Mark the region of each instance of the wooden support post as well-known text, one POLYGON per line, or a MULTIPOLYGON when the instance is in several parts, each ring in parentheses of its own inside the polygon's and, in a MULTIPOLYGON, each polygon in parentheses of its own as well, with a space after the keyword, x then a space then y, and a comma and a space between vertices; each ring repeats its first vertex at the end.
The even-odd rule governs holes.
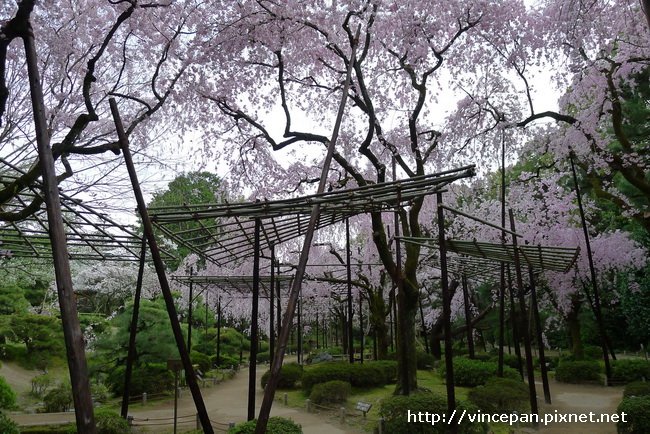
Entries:
POLYGON ((531 293, 531 305, 536 331, 536 336, 537 340, 540 365, 544 395, 546 404, 551 404, 551 396, 545 357, 544 351, 545 353, 542 331, 542 327, 538 305, 536 290, 535 275, 534 277, 533 269, 529 267, 529 274, 531 293))
POLYGON ((363 314, 362 295, 360 290, 359 292, 359 315, 360 337, 360 363, 362 363, 363 365, 364 359, 364 341, 363 318, 363 314))
MULTIPOLYGON (((33 29, 29 18, 25 18, 25 28, 23 38, 33 114, 38 157, 43 181, 43 194, 46 206, 48 229, 51 245, 56 284, 71 384, 77 430, 86 434, 94 434, 96 430, 85 353, 85 344, 79 321, 71 276, 66 236, 64 227, 57 179, 50 139, 40 76, 33 29)), ((31 12, 31 7, 27 14, 31 12)))
POLYGON ((248 402, 248 409, 247 420, 253 420, 255 417, 255 399, 256 377, 257 354, 259 344, 258 321, 259 297, 260 269, 260 243, 261 221, 259 218, 255 218, 254 239, 253 277, 251 321, 251 335, 249 365, 249 379, 248 402))
POLYGON ((516 307, 515 299, 515 295, 512 282, 512 278, 509 264, 506 264, 506 272, 510 305, 510 311, 514 350, 518 361, 518 369, 522 380, 524 379, 523 366, 523 359, 521 354, 519 330, 520 330, 520 324, 516 307))
MULTIPOLYGON (((534 374, 534 368, 533 359, 530 336, 528 331, 528 327, 523 327, 522 330, 524 341, 524 347, 526 359, 526 364, 527 378, 529 389, 529 393, 531 413, 538 414, 538 409, 537 398, 534 374)), ((517 237, 513 234, 512 239, 513 246, 515 271, 517 283, 520 313, 522 318, 526 318, 526 305, 524 293, 524 289, 517 237)), ((515 224, 513 211, 509 208, 510 226, 512 231, 515 232, 515 224)))
POLYGON ((272 362, 275 350, 275 336, 274 327, 275 319, 274 315, 275 309, 274 303, 275 281, 275 246, 271 244, 270 248, 271 252, 271 260, 270 258, 271 266, 270 284, 269 291, 269 349, 270 361, 272 362))
POLYGON ((185 343, 173 298, 165 272, 165 267, 155 237, 152 224, 148 214, 129 147, 115 99, 111 98, 109 100, 126 166, 128 171, 146 237, 159 281, 174 336, 185 373, 187 384, 191 392, 205 434, 213 434, 213 429, 197 382, 195 373, 185 343))
MULTIPOLYGON (((298 264, 287 303, 287 308, 278 340, 278 348, 271 367, 271 373, 266 388, 256 427, 255 434, 265 434, 276 388, 279 380, 279 376, 293 320, 295 308, 300 291, 316 226, 320 215, 320 204, 314 204, 305 236, 298 264)), ((345 108, 353 70, 360 29, 359 27, 353 42, 351 55, 343 88, 343 93, 331 139, 328 146, 327 154, 323 163, 317 194, 324 193, 328 174, 345 108)))
POLYGON ((138 273, 135 291, 132 316, 129 328, 129 340, 125 373, 124 384, 121 407, 121 416, 126 419, 128 415, 131 376, 133 364, 135 363, 137 327, 139 316, 139 310, 146 253, 146 237, 142 238, 138 273))
POLYGON ((470 296, 469 298, 467 279, 466 275, 463 275, 461 281, 463 294, 464 304, 464 308, 468 346, 469 357, 472 359, 475 357, 474 345, 472 323, 471 312, 469 302, 470 304, 470 296))
MULTIPOLYGON (((438 238, 439 242, 440 258, 443 316, 445 356, 447 403, 447 409, 448 415, 453 415, 456 408, 453 366, 453 356, 451 326, 451 299, 449 291, 448 272, 447 268, 445 228, 444 211, 442 207, 442 193, 438 192, 436 195, 437 201, 438 238)), ((457 432, 458 428, 456 421, 449 420, 449 427, 452 434, 457 432)))
POLYGON ((354 363, 353 327, 352 287, 351 276, 351 258, 350 235, 349 219, 346 217, 345 229, 346 227, 346 261, 347 283, 347 330, 349 363, 354 363))
POLYGON ((192 279, 193 271, 193 267, 190 267, 189 295, 188 316, 188 331, 187 346, 188 352, 191 352, 192 325, 193 317, 192 319, 193 309, 193 283, 192 279))
POLYGON ((221 300, 221 296, 219 293, 217 304, 217 333, 216 354, 216 358, 218 366, 221 362, 220 357, 220 348, 221 350, 220 341, 221 332, 222 312, 221 300))

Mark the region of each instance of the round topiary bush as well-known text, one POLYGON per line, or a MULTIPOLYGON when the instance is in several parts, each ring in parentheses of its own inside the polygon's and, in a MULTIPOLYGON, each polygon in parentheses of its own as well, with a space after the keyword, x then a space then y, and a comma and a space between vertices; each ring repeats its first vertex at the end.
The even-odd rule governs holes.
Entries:
POLYGON ((0 376, 0 409, 14 409, 16 405, 16 395, 9 385, 6 381, 5 378, 0 376))
MULTIPOLYGON (((393 434, 410 434, 414 433, 427 434, 446 434, 448 427, 446 423, 441 422, 434 424, 424 421, 420 422, 413 416, 410 422, 408 418, 409 414, 416 415, 420 412, 426 412, 445 416, 447 412, 447 405, 445 396, 428 392, 419 392, 408 396, 396 395, 382 400, 380 406, 380 414, 385 420, 385 432, 393 434)), ((487 424, 478 422, 472 423, 465 417, 458 429, 459 434, 486 434, 489 428, 487 424)), ((457 402, 457 413, 465 411, 470 414, 475 414, 479 411, 473 404, 462 402, 457 402)))
POLYGON ((616 360, 612 361, 612 377, 618 381, 622 381, 627 383, 637 381, 650 380, 650 362, 642 359, 623 359, 621 360, 616 360))
POLYGON ((561 360, 560 363, 556 369, 556 375, 555 377, 557 381, 568 383, 580 383, 596 381, 600 381, 600 375, 602 370, 600 364, 594 360, 583 360, 573 361, 561 360))
POLYGON ((623 395, 624 397, 641 396, 650 396, 650 382, 635 381, 635 382, 628 383, 625 387, 623 395))
POLYGON ((199 370, 200 370, 204 373, 211 369, 212 363, 209 356, 203 353, 193 350, 192 350, 190 354, 190 358, 193 365, 198 365, 199 370))
POLYGON ((397 362, 389 360, 381 360, 377 361, 373 361, 368 363, 378 368, 382 371, 384 378, 384 384, 392 384, 396 382, 398 373, 397 368, 397 362))
POLYGON ((316 404, 329 404, 342 403, 346 401, 351 392, 351 386, 349 382, 335 380, 318 384, 313 387, 310 396, 311 401, 316 404))
MULTIPOLYGON (((285 389, 292 389, 296 387, 298 382, 300 381, 303 375, 303 366, 296 363, 289 363, 282 366, 280 372, 280 376, 278 384, 278 388, 285 389)), ((268 382, 271 373, 270 369, 263 374, 261 381, 261 385, 263 389, 268 382)))
POLYGON ((386 382, 386 373, 381 365, 373 363, 355 364, 351 364, 343 362, 334 362, 330 363, 322 363, 307 370, 303 373, 302 382, 302 387, 307 394, 311 393, 312 387, 316 384, 334 380, 347 381, 354 387, 365 388, 383 386, 386 382))
POLYGON ((514 411, 521 413, 527 412, 530 408, 529 401, 529 393, 527 385, 521 381, 507 378, 500 378, 496 377, 488 380, 485 385, 474 388, 469 391, 468 396, 469 401, 476 405, 482 411, 488 413, 510 413, 514 411))
POLYGON ((45 412, 63 412, 72 408, 73 402, 72 390, 70 384, 62 383, 48 392, 43 399, 45 412))
POLYGON ((95 410, 95 420, 98 434, 126 434, 130 432, 129 423, 119 415, 116 411, 100 408, 95 410))
MULTIPOLYGON (((302 434, 302 427, 289 419, 275 416, 269 418, 266 429, 266 434, 302 434)), ((254 434, 257 421, 257 419, 252 419, 254 420, 239 424, 234 427, 229 429, 228 434, 254 434)))
POLYGON ((650 433, 650 396, 642 396, 640 397, 632 397, 624 398, 617 408, 617 413, 619 414, 626 413, 625 422, 621 421, 617 422, 617 432, 620 434, 645 434, 650 433))

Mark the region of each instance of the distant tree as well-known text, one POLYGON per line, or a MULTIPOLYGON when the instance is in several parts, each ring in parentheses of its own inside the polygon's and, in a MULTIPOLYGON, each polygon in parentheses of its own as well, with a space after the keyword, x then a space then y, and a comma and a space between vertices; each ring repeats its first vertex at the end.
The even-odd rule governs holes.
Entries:
MULTIPOLYGON (((163 362, 171 358, 178 358, 178 350, 171 330, 169 326, 169 320, 163 299, 153 300, 143 299, 140 303, 140 310, 137 327, 136 348, 136 364, 163 362)), ((130 305, 115 317, 106 331, 98 336, 95 345, 95 351, 106 360, 118 365, 124 363, 128 349, 129 333, 129 326, 132 316, 133 307, 130 305)))
MULTIPOLYGON (((149 207, 161 207, 174 206, 178 207, 186 205, 217 203, 223 202, 228 196, 224 190, 222 181, 217 175, 207 172, 190 172, 178 176, 170 182, 166 190, 154 194, 149 207)), ((168 265, 175 271, 183 260, 191 251, 185 246, 175 244, 158 231, 159 238, 163 241, 165 248, 176 255, 176 259, 168 261, 168 265)), ((180 236, 186 239, 198 238, 207 233, 201 229, 201 222, 191 222, 166 225, 171 232, 190 231, 180 236)))

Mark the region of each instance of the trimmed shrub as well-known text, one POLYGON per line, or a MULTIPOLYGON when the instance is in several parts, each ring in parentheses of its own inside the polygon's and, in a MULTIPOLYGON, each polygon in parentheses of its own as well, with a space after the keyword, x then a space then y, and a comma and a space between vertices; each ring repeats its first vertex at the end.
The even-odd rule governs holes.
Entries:
POLYGON ((220 360, 216 360, 216 356, 214 356, 214 365, 219 368, 231 368, 238 369, 239 365, 239 358, 220 354, 219 359, 220 360))
POLYGON ((322 363, 304 372, 302 379, 302 387, 306 393, 310 393, 314 385, 334 380, 347 381, 354 387, 366 388, 381 386, 385 384, 386 375, 384 370, 373 363, 355 364, 351 364, 343 362, 334 362, 330 363, 322 363))
POLYGON ((556 375, 555 377, 557 381, 568 383, 580 383, 600 380, 601 366, 596 360, 584 360, 572 361, 562 360, 556 370, 556 375))
MULTIPOLYGON (((285 389, 291 389, 295 388, 297 384, 301 379, 303 375, 303 366, 296 363, 289 363, 282 366, 280 372, 280 376, 278 384, 278 388, 285 389)), ((271 373, 270 369, 263 374, 261 381, 261 385, 263 389, 266 385, 271 373)))
POLYGON ((634 382, 628 383, 625 387, 623 394, 624 398, 628 397, 637 396, 650 396, 650 382, 645 382, 638 381, 634 382))
POLYGON ((398 372, 397 367, 397 362, 388 360, 380 360, 376 361, 370 362, 371 365, 378 368, 382 371, 384 378, 384 384, 391 384, 396 383, 397 379, 398 372))
POLYGON ((485 385, 471 389, 468 394, 468 399, 481 410, 488 413, 510 413, 514 411, 522 413, 529 411, 529 393, 527 385, 521 381, 505 378, 500 378, 496 377, 488 380, 485 385))
POLYGON ((16 405, 16 395, 9 385, 6 381, 5 378, 0 376, 0 409, 14 409, 16 405))
POLYGON ((266 352, 259 352, 256 357, 257 364, 258 363, 265 363, 269 361, 270 359, 270 354, 267 350, 266 352))
MULTIPOLYGON (((380 406, 380 414, 385 420, 385 432, 393 434, 410 434, 414 433, 427 434, 446 434, 447 425, 443 423, 432 424, 428 422, 416 423, 408 421, 408 415, 420 412, 427 412, 442 415, 447 413, 447 405, 445 396, 428 392, 420 392, 408 396, 396 395, 382 400, 380 406)), ((483 434, 488 432, 488 425, 484 423, 470 423, 468 419, 464 418, 458 430, 458 434, 483 434)), ((458 412, 477 413, 478 409, 470 403, 457 402, 458 412)))
POLYGON ((211 369, 212 363, 209 356, 200 352, 192 350, 190 354, 190 358, 193 365, 198 365, 200 371, 204 373, 211 369))
MULTIPOLYGON (((302 434, 302 428, 290 419, 276 416, 269 418, 266 429, 266 434, 302 434)), ((228 434, 254 434, 257 421, 258 420, 254 419, 253 420, 239 424, 234 427, 229 429, 228 434)))
POLYGON ((641 397, 634 397, 624 398, 617 408, 617 414, 626 413, 626 422, 619 421, 617 424, 617 432, 620 434, 645 434, 650 433, 650 396, 645 396, 641 397))
MULTIPOLYGON (((550 370, 555 370, 557 367, 559 363, 560 358, 556 356, 545 356, 545 361, 547 365, 547 369, 550 370)), ((534 359, 534 364, 536 368, 540 368, 540 361, 539 357, 534 359)))
POLYGON ((434 364, 435 359, 433 355, 421 351, 417 351, 416 355, 417 361, 416 360, 417 369, 424 370, 431 370, 434 364))
MULTIPOLYGON (((498 363, 491 361, 483 361, 461 357, 456 357, 453 359, 454 375, 454 381, 456 386, 473 387, 485 384, 491 378, 496 377, 498 370, 498 363)), ((516 379, 520 379, 519 373, 510 367, 504 366, 504 378, 516 379)), ((441 363, 439 372, 443 379, 446 373, 446 369, 445 365, 441 363)))
POLYGON ((612 377, 617 380, 623 381, 627 383, 635 381, 650 380, 650 361, 639 359, 624 359, 622 360, 616 360, 612 361, 612 377))
POLYGON ((95 410, 95 418, 98 434, 125 434, 130 432, 130 429, 127 420, 123 419, 117 412, 111 410, 99 408, 95 410))
POLYGON ((351 386, 349 382, 334 380, 328 382, 317 384, 313 386, 310 396, 311 401, 316 404, 332 404, 345 402, 351 393, 351 386))
POLYGON ((21 434, 16 423, 8 417, 2 412, 0 410, 0 431, 4 434, 21 434))
POLYGON ((72 408, 73 402, 72 390, 70 385, 66 383, 63 383, 54 388, 47 393, 43 399, 44 405, 44 411, 49 413, 52 412, 63 412, 72 408))
MULTIPOLYGON (((139 366, 134 366, 131 378, 130 391, 130 396, 138 396, 145 392, 149 394, 160 393, 173 390, 174 378, 174 374, 169 370, 165 364, 152 363, 139 366)), ((107 385, 114 395, 121 396, 123 392, 125 367, 121 366, 112 371, 107 377, 107 385)))
POLYGON ((598 360, 603 358, 603 353, 601 348, 597 346, 588 345, 583 347, 583 351, 584 359, 587 360, 598 360))
POLYGON ((42 398, 47 390, 53 383, 53 377, 49 374, 42 374, 32 378, 31 383, 31 394, 38 398, 42 398))

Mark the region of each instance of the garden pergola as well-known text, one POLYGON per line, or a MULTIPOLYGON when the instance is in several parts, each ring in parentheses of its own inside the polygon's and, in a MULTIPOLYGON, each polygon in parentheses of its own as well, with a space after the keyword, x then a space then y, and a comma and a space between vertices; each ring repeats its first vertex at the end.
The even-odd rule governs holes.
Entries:
MULTIPOLYGON (((546 367, 544 360, 543 344, 534 274, 547 270, 566 273, 573 267, 581 249, 571 247, 519 245, 517 239, 520 235, 515 232, 514 217, 510 209, 510 220, 511 226, 509 230, 441 204, 441 195, 438 195, 438 219, 439 235, 437 239, 417 237, 398 237, 401 241, 439 249, 439 264, 443 289, 443 309, 445 317, 450 314, 450 297, 447 280, 448 273, 455 275, 462 285, 467 333, 470 356, 473 356, 473 341, 467 282, 469 276, 482 280, 494 279, 495 266, 499 264, 514 265, 516 275, 520 310, 525 318, 526 306, 522 273, 522 266, 527 266, 530 278, 531 302, 531 309, 536 328, 542 378, 545 400, 550 403, 550 392, 546 367), (459 240, 445 238, 445 225, 443 209, 479 222, 511 234, 512 240, 509 245, 504 240, 500 243, 471 240, 459 240), (456 255, 453 261, 448 261, 447 257, 450 252, 456 255)), ((537 414, 537 399, 534 381, 531 341, 528 330, 523 329, 531 411, 537 414)), ((448 400, 453 398, 453 373, 449 374, 450 357, 446 355, 448 400)), ((447 352, 451 347, 451 332, 449 320, 445 318, 445 346, 447 352)), ((500 357, 500 373, 503 361, 500 357)), ((521 367, 521 358, 517 350, 520 363, 521 367)))
MULTIPOLYGON (((475 166, 471 165, 452 170, 395 181, 369 185, 347 190, 338 190, 291 199, 240 203, 227 203, 151 208, 146 211, 154 225, 175 242, 219 265, 224 265, 253 256, 252 342, 257 339, 257 310, 259 290, 259 268, 260 258, 266 248, 273 264, 275 258, 275 246, 306 234, 314 205, 320 207, 320 213, 316 221, 315 228, 322 228, 338 222, 346 221, 347 254, 348 264, 350 255, 348 217, 365 213, 393 211, 417 198, 439 192, 452 182, 475 175, 475 166), (199 222, 198 227, 182 229, 183 222, 199 222)), ((249 396, 248 420, 254 419, 254 396, 249 396)), ((250 366, 249 384, 254 384, 256 367, 250 366)), ((348 292, 351 293, 350 270, 348 266, 348 292)), ((348 311, 352 310, 352 298, 348 296, 348 311)), ((280 339, 279 346, 285 349, 287 343, 280 339)), ((255 359, 251 357, 251 366, 255 359)))

